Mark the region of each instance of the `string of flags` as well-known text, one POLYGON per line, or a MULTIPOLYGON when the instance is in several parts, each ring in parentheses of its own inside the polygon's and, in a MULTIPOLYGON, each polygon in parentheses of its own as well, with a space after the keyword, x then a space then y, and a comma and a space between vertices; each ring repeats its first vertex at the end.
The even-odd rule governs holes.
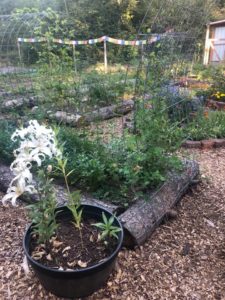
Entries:
POLYGON ((46 42, 50 41, 54 43, 62 44, 67 45, 89 45, 98 43, 107 42, 119 45, 125 45, 136 46, 150 44, 160 40, 160 34, 156 36, 150 37, 149 39, 145 40, 136 40, 130 41, 121 39, 117 39, 106 36, 103 36, 99 38, 86 40, 72 40, 54 39, 54 38, 49 40, 49 39, 43 37, 39 38, 18 38, 18 42, 21 43, 33 43, 46 42))

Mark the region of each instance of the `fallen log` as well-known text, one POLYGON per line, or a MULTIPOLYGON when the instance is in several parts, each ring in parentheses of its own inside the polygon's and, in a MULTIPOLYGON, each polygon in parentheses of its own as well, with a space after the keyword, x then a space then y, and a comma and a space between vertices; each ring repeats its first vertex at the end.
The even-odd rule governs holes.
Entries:
POLYGON ((199 173, 199 167, 196 161, 184 161, 184 167, 183 172, 179 174, 175 172, 169 174, 168 179, 162 186, 161 188, 154 193, 150 195, 148 200, 138 200, 134 205, 127 209, 124 213, 119 216, 119 220, 120 220, 125 230, 125 245, 132 247, 135 245, 140 245, 144 243, 147 238, 148 238, 174 205, 179 201, 193 181, 199 173))
MULTIPOLYGON (((9 167, 3 164, 0 164, 0 190, 5 193, 6 192, 9 185, 14 176, 13 175, 9 167)), ((120 208, 117 206, 110 203, 106 203, 102 201, 90 197, 90 196, 86 195, 82 195, 81 203, 84 204, 90 204, 100 206, 108 210, 113 213, 117 213, 118 212, 120 208)), ((55 187, 56 195, 58 206, 66 204, 68 200, 68 196, 66 190, 63 186, 55 184, 54 187, 55 187)), ((28 203, 32 203, 36 201, 37 201, 37 197, 34 195, 32 195, 25 194, 20 197, 20 199, 28 203)))
POLYGON ((84 115, 67 113, 62 111, 58 111, 55 113, 51 113, 49 114, 49 118, 50 120, 54 120, 60 123, 69 124, 67 125, 78 127, 82 125, 87 125, 95 121, 100 121, 105 120, 124 115, 132 111, 134 107, 134 101, 132 100, 125 100, 127 101, 123 101, 119 104, 112 105, 107 107, 100 108, 89 113, 83 114, 84 115))
POLYGON ((33 97, 28 97, 30 98, 20 98, 8 100, 3 102, 1 106, 2 110, 8 110, 16 108, 23 107, 24 105, 29 107, 30 108, 34 107, 37 103, 37 98, 33 97))

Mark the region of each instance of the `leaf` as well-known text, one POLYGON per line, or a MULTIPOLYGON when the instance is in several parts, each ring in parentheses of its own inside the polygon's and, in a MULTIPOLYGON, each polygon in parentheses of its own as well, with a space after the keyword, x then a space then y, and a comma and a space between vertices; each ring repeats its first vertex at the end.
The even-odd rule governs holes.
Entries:
POLYGON ((100 237, 102 238, 100 239, 103 239, 108 235, 108 231, 106 230, 104 231, 103 231, 100 237))
POLYGON ((60 242, 56 240, 54 240, 53 243, 53 247, 57 248, 61 246, 63 243, 64 242, 60 242))
POLYGON ((102 214, 103 221, 106 225, 108 222, 107 218, 104 212, 102 214))
POLYGON ((74 169, 70 171, 66 176, 69 177, 75 170, 74 169))
POLYGON ((110 226, 113 224, 114 220, 115 219, 113 215, 112 215, 109 220, 108 223, 109 227, 110 226))
POLYGON ((118 235, 114 232, 111 232, 111 235, 115 237, 117 239, 118 239, 118 235))
POLYGON ((82 262, 80 259, 77 263, 80 267, 85 268, 87 267, 87 262, 82 262))
POLYGON ((92 225, 97 227, 101 229, 105 229, 105 225, 102 223, 95 223, 97 224, 92 224, 92 225))

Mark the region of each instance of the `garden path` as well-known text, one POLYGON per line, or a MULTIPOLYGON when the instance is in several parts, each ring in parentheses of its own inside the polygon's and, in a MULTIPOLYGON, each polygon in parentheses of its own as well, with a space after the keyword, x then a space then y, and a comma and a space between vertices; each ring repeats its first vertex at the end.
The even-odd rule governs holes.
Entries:
MULTIPOLYGON (((202 152, 198 150, 187 153, 199 161, 202 175, 202 182, 197 186, 192 188, 181 201, 176 208, 178 213, 177 217, 171 220, 166 220, 154 233, 144 245, 133 250, 124 250, 120 253, 115 273, 110 278, 106 286, 87 299, 92 300, 116 299, 121 300, 198 300, 221 300, 225 299, 225 186, 224 182, 225 174, 225 149, 202 152)), ((27 222, 22 202, 19 207, 11 209, 0 206, 0 219, 1 223, 0 236, 0 299, 21 300, 43 299, 50 300, 60 299, 44 291, 31 271, 26 277, 21 264, 23 259, 22 244, 22 236, 27 222)))

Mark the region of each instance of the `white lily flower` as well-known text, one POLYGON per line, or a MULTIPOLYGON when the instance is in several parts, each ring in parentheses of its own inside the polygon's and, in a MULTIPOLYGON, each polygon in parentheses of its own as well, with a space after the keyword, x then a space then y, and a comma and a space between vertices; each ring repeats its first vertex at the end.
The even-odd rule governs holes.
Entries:
POLYGON ((55 132, 51 129, 46 128, 45 126, 41 125, 35 120, 31 120, 28 127, 16 130, 11 139, 14 141, 18 139, 20 140, 20 144, 19 148, 14 151, 15 160, 13 162, 10 167, 11 170, 15 176, 11 182, 7 191, 7 194, 3 197, 2 201, 4 205, 8 201, 12 201, 12 205, 16 205, 16 199, 20 196, 25 192, 32 194, 37 192, 34 186, 32 185, 33 181, 33 177, 31 171, 32 166, 32 162, 36 162, 39 167, 41 166, 46 157, 52 158, 53 157, 62 157, 62 152, 57 146, 56 136, 55 132))
POLYGON ((42 153, 35 153, 31 154, 31 160, 36 162, 39 167, 41 166, 44 159, 45 159, 45 155, 42 153))
POLYGON ((54 138, 55 135, 53 130, 50 128, 46 128, 45 126, 41 125, 35 120, 31 120, 29 123, 29 127, 28 128, 30 127, 31 131, 31 133, 35 134, 36 138, 37 137, 47 136, 49 138, 47 139, 54 138))
POLYGON ((17 174, 16 177, 14 177, 10 184, 11 187, 12 185, 15 181, 21 180, 20 181, 22 182, 23 180, 24 184, 24 185, 29 184, 31 184, 33 182, 33 178, 32 174, 29 169, 25 169, 24 171, 17 174))
POLYGON ((30 156, 32 156, 38 153, 42 153, 46 155, 50 158, 52 158, 53 154, 52 155, 51 147, 48 141, 46 141, 42 139, 37 139, 39 140, 33 141, 33 143, 34 147, 30 154, 32 155, 30 156))
POLYGON ((16 175, 20 174, 28 169, 31 169, 32 166, 30 162, 29 161, 24 159, 24 157, 20 158, 19 156, 17 159, 13 161, 13 162, 10 166, 11 171, 16 175))
POLYGON ((13 134, 11 137, 12 141, 13 141, 17 140, 15 139, 19 137, 20 139, 24 140, 26 135, 29 133, 29 129, 27 128, 23 128, 21 129, 17 129, 13 134))
POLYGON ((31 185, 26 186, 23 180, 18 180, 17 184, 16 186, 12 186, 8 188, 7 193, 2 199, 3 206, 4 205, 5 205, 7 201, 11 201, 13 206, 17 206, 16 202, 17 198, 21 196, 24 192, 28 192, 28 193, 32 194, 36 192, 36 189, 31 185))

